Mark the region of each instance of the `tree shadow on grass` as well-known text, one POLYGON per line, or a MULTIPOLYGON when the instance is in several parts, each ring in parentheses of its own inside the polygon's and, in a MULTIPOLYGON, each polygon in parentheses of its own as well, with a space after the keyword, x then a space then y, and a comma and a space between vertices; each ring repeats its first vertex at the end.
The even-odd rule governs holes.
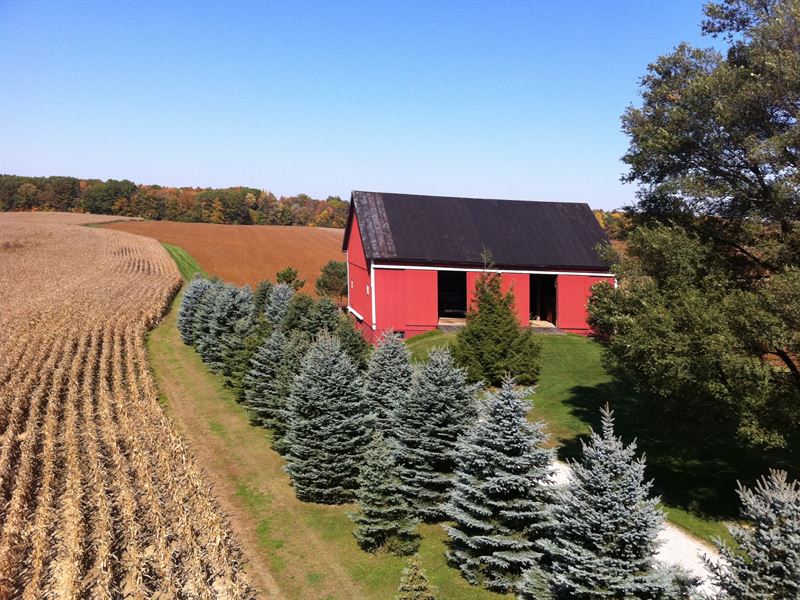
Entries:
MULTIPOLYGON (((770 468, 782 468, 790 471, 790 475, 797 476, 797 467, 791 468, 791 457, 797 455, 790 450, 767 452, 746 448, 736 443, 732 436, 722 436, 728 442, 716 442, 688 432, 676 433, 673 424, 659 421, 643 402, 637 400, 620 382, 614 381, 593 386, 574 386, 565 402, 575 416, 599 430, 601 407, 608 403, 615 413, 616 431, 627 444, 636 439, 639 454, 645 453, 648 477, 654 480, 654 493, 658 494, 666 504, 712 519, 733 519, 739 516, 740 503, 736 494, 737 480, 749 487, 770 468)), ((566 439, 558 452, 561 458, 576 459, 581 455, 581 438, 566 439)), ((689 419, 699 416, 685 415, 689 419)))

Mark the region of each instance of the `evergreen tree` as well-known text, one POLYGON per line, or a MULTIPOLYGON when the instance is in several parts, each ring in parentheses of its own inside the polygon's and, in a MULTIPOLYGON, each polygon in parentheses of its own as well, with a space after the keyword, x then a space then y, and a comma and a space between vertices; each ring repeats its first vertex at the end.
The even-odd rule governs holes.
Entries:
POLYGON ((404 555, 416 552, 419 546, 419 536, 416 532, 417 521, 411 516, 412 512, 401 492, 393 458, 382 435, 378 432, 374 436, 364 455, 364 462, 359 475, 359 485, 356 497, 360 511, 349 516, 357 524, 354 533, 360 547, 365 551, 374 552, 382 548, 392 554, 404 555))
POLYGON ((305 285, 305 280, 300 280, 298 277, 298 271, 291 267, 286 267, 286 268, 276 273, 276 282, 279 284, 285 284, 290 286, 293 291, 298 291, 305 285))
POLYGON ((427 363, 413 374, 410 392, 397 407, 395 412, 396 456, 404 494, 421 519, 432 523, 445 517, 441 505, 446 501, 451 488, 456 459, 456 443, 459 437, 473 425, 477 416, 476 388, 467 384, 464 370, 456 367, 449 351, 445 349, 435 349, 430 352, 427 363))
POLYGON ((274 284, 268 280, 263 280, 257 284, 254 294, 254 318, 264 314, 268 305, 270 297, 274 284))
POLYGON ((284 283, 279 283, 273 287, 270 293, 269 301, 266 307, 266 318, 273 327, 279 326, 282 322, 288 309, 289 303, 294 294, 294 290, 288 285, 284 283))
POLYGON ((306 332, 294 331, 288 334, 283 354, 283 358, 270 391, 275 411, 263 425, 272 431, 272 447, 283 455, 289 451, 286 436, 291 415, 288 402, 293 388, 295 379, 301 370, 303 362, 311 346, 311 339, 306 332))
POLYGON ((786 472, 773 470, 758 482, 753 490, 739 485, 738 494, 741 500, 743 516, 753 525, 746 527, 731 527, 730 531, 738 546, 735 550, 727 546, 720 540, 715 540, 722 557, 722 562, 715 562, 706 557, 706 562, 712 574, 712 580, 719 591, 718 600, 786 600, 800 598, 800 484, 797 480, 788 482, 786 472))
POLYGON ((288 331, 293 330, 304 331, 313 337, 325 330, 333 332, 338 324, 339 310, 330 300, 326 298, 316 301, 307 295, 298 293, 291 300, 282 324, 283 328, 288 331))
POLYGON ((308 332, 313 336, 323 331, 335 332, 338 325, 338 320, 341 313, 336 305, 329 298, 322 298, 315 303, 308 316, 308 332))
POLYGON ((663 514, 657 507, 660 498, 649 496, 651 483, 644 480, 645 462, 635 456, 635 443, 626 446, 614 434, 613 414, 607 407, 602 410, 602 434, 592 432, 589 442, 583 444, 583 459, 572 465, 573 471, 568 488, 556 507, 554 517, 556 524, 553 541, 541 543, 551 562, 550 569, 557 598, 578 600, 602 597, 625 599, 653 599, 670 598, 676 595, 672 578, 668 572, 657 567, 655 559, 656 539, 663 522, 663 514))
POLYGON ((217 299, 226 285, 218 280, 212 280, 209 287, 204 294, 200 297, 195 310, 192 322, 192 334, 193 344, 198 353, 205 361, 204 354, 205 346, 212 343, 211 336, 211 327, 217 303, 217 299))
POLYGON ((248 286, 241 288, 226 283, 216 298, 210 322, 208 341, 204 342, 201 354, 212 372, 219 373, 226 377, 226 356, 232 357, 240 348, 243 343, 243 337, 249 328, 249 324, 244 324, 237 332, 236 324, 241 319, 248 319, 252 313, 252 292, 248 286))
POLYGON ((423 570, 417 555, 413 555, 408 561, 407 565, 403 571, 398 589, 398 593, 397 600, 437 600, 437 595, 434 589, 430 584, 423 570))
POLYGON ((257 345, 256 336, 251 335, 253 331, 253 320, 251 314, 237 320, 233 323, 231 330, 223 335, 221 342, 221 357, 222 367, 221 371, 226 386, 234 390, 238 399, 242 386, 242 379, 248 370, 250 360, 257 345), (250 345, 255 344, 255 348, 250 345))
POLYGON ((287 469, 299 499, 304 501, 334 504, 352 501, 358 485, 358 473, 373 426, 367 406, 362 396, 361 384, 356 367, 344 351, 336 338, 323 333, 311 347, 294 382, 288 405, 289 417, 286 439, 287 455, 287 469))
POLYGON ((309 316, 315 304, 314 300, 308 295, 301 293, 295 293, 289 302, 284 316, 281 323, 281 327, 287 331, 304 331, 310 334, 309 323, 309 316))
POLYGON ((511 375, 522 385, 534 384, 538 376, 541 347, 531 330, 521 328, 514 310, 514 296, 511 290, 504 294, 501 288, 501 279, 499 273, 485 272, 478 279, 475 286, 475 297, 467 317, 467 325, 459 331, 453 353, 458 363, 466 369, 470 382, 484 381, 495 386, 500 385, 504 377, 511 375))
POLYGON ((376 417, 376 428, 387 438, 394 438, 394 411, 406 398, 410 390, 412 377, 411 356, 406 345, 397 334, 389 331, 383 334, 369 361, 365 375, 364 396, 376 417))
POLYGON ((341 261, 330 260, 321 270, 320 277, 316 280, 315 285, 316 292, 320 296, 329 296, 337 299, 338 303, 341 304, 343 297, 347 295, 347 266, 345 262, 341 261))
POLYGON ((184 294, 178 314, 177 321, 177 326, 184 344, 191 345, 193 342, 193 321, 195 312, 203 295, 212 285, 210 281, 200 276, 195 276, 189 284, 184 294))
POLYGON ((357 366, 360 371, 366 368, 367 363, 371 350, 371 346, 355 328, 351 319, 347 315, 339 314, 338 321, 334 334, 339 340, 343 348, 357 366))
POLYGON ((522 573, 538 564, 541 554, 536 548, 536 541, 546 538, 552 525, 550 512, 553 496, 550 475, 553 458, 552 451, 542 447, 546 439, 542 422, 530 424, 525 417, 530 405, 523 400, 526 391, 515 391, 512 380, 506 379, 499 391, 491 395, 483 417, 457 443, 457 464, 454 483, 445 512, 454 524, 445 528, 450 538, 448 561, 459 569, 468 581, 502 593, 513 592, 522 573))
POLYGON ((283 365, 283 359, 286 343, 286 336, 280 329, 276 329, 260 346, 250 361, 250 368, 244 379, 246 405, 250 413, 251 423, 265 427, 271 428, 283 404, 283 399, 278 378, 278 374, 283 365))
POLYGON ((549 576, 546 572, 539 564, 535 564, 524 573, 518 585, 518 600, 552 600, 555 598, 549 576))

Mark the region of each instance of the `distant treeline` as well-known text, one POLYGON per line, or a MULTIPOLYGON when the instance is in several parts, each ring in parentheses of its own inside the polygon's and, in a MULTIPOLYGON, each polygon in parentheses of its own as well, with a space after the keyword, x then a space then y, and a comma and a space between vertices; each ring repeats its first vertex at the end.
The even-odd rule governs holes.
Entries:
POLYGON ((19 211, 46 210, 130 216, 156 220, 240 224, 296 225, 344 228, 350 203, 332 195, 324 200, 317 200, 304 194, 276 197, 272 192, 252 188, 240 187, 219 189, 207 188, 180 188, 136 184, 128 180, 86 180, 65 176, 31 177, 0 174, 0 211, 19 211))

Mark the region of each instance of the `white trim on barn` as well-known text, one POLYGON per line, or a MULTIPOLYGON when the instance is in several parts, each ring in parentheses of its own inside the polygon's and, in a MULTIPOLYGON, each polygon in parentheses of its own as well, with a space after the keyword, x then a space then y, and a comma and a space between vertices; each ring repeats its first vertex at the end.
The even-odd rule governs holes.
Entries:
POLYGON ((350 313, 352 313, 355 317, 361 321, 364 321, 364 317, 357 311, 354 309, 348 304, 347 309, 350 313))
MULTIPOLYGON (((422 270, 443 271, 476 272, 488 272, 518 274, 566 275, 602 277, 615 277, 615 273, 587 272, 564 271, 544 270, 516 270, 471 268, 428 266, 411 265, 377 264, 372 263, 371 271, 374 275, 374 269, 422 270)), ((374 302, 374 283, 373 285, 373 304, 374 302)))
POLYGON ((349 264, 350 266, 349 255, 349 247, 345 252, 346 256, 347 286, 347 301, 348 309, 351 302, 350 295, 350 290, 352 286, 352 282, 350 276, 350 271, 349 264))
POLYGON ((374 272, 375 266, 374 262, 370 262, 370 289, 372 316, 372 321, 371 326, 373 330, 376 330, 376 315, 375 276, 374 272))

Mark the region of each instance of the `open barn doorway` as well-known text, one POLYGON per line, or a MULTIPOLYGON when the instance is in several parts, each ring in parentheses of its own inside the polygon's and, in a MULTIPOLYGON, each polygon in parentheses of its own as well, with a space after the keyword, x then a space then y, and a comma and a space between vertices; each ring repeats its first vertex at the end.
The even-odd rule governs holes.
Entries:
POLYGON ((530 319, 533 321, 546 321, 555 325, 557 316, 556 313, 556 275, 531 274, 530 279, 530 319))
POLYGON ((466 272, 462 271, 438 271, 438 315, 440 319, 445 318, 462 319, 466 317, 467 305, 467 295, 466 272))

